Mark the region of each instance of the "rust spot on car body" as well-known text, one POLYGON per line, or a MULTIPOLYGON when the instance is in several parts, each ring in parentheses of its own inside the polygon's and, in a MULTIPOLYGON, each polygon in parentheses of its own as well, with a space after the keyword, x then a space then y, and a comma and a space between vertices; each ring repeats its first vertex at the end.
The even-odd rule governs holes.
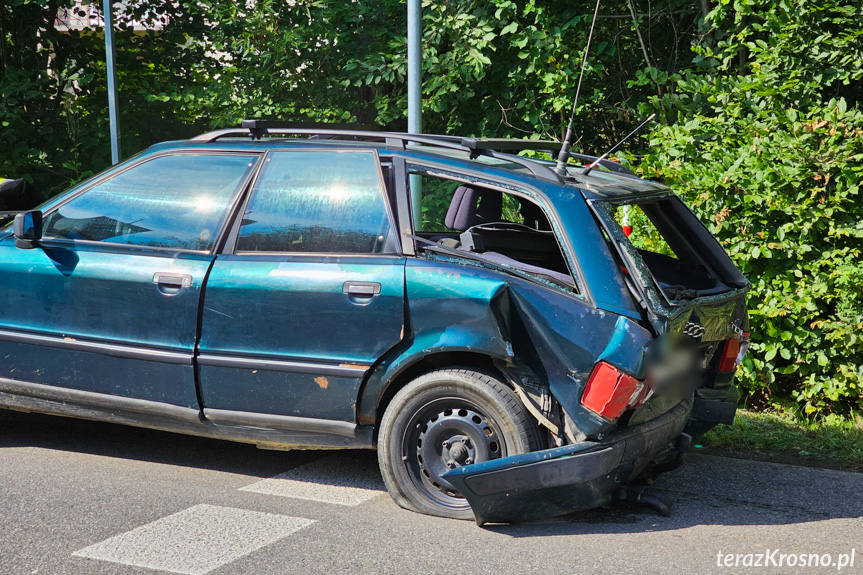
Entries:
POLYGON ((314 380, 321 389, 327 389, 329 383, 327 378, 323 377, 316 377, 315 380, 314 380))
POLYGON ((356 369, 361 369, 365 370, 369 368, 369 365, 350 363, 341 363, 338 367, 356 369))

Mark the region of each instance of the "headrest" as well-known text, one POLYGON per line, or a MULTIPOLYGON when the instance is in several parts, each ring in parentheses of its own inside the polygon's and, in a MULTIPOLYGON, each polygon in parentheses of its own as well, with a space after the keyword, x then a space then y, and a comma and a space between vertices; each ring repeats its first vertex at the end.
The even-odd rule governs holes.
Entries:
POLYGON ((551 230, 551 229, 548 219, 540 207, 528 200, 524 199, 519 199, 520 205, 520 212, 524 219, 524 225, 537 230, 551 230))
POLYGON ((444 222, 447 228, 460 231, 464 231, 475 225, 491 222, 500 221, 502 212, 502 194, 497 191, 467 186, 460 186, 455 192, 445 218, 444 222))

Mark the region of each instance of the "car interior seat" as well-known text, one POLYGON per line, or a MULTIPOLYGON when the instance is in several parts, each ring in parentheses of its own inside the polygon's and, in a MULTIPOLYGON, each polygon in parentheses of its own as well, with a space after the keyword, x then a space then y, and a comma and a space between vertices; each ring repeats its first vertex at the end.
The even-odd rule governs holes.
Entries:
POLYGON ((551 277, 560 282, 572 284, 572 279, 547 219, 540 207, 527 200, 520 200, 520 212, 525 219, 525 225, 502 221, 503 194, 496 190, 464 185, 455 191, 444 221, 448 228, 462 232, 459 239, 444 237, 434 239, 442 246, 480 253, 488 260, 522 270, 551 277))
POLYGON ((502 193, 494 190, 486 190, 469 186, 461 186, 456 189, 447 212, 444 222, 447 228, 459 231, 465 231, 471 227, 479 224, 500 221, 502 217, 502 193))

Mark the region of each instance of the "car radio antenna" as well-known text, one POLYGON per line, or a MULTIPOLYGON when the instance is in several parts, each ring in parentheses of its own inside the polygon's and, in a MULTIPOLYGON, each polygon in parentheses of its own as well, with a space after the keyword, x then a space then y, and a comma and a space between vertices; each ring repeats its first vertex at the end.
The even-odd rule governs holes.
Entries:
POLYGON ((558 154, 557 163, 554 171, 561 176, 566 176, 566 165, 568 161, 571 146, 572 130, 584 72, 592 38, 601 0, 597 0, 595 10, 593 16, 585 50, 577 87, 567 128, 561 149, 558 154))
POLYGON ((656 114, 653 113, 637 127, 605 153, 589 165, 581 172, 583 175, 587 175, 594 168, 602 162, 606 157, 612 153, 631 137, 639 131, 644 126, 655 118, 656 114))

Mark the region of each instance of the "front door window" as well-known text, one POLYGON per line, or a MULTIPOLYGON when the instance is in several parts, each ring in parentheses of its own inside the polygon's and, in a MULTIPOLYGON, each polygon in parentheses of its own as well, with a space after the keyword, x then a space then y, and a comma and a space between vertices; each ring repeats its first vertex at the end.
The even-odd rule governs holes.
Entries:
POLYGON ((127 170, 72 199, 46 217, 44 236, 75 240, 83 240, 195 251, 209 251, 229 205, 254 163, 254 159, 247 156, 177 154, 158 157, 127 170))

